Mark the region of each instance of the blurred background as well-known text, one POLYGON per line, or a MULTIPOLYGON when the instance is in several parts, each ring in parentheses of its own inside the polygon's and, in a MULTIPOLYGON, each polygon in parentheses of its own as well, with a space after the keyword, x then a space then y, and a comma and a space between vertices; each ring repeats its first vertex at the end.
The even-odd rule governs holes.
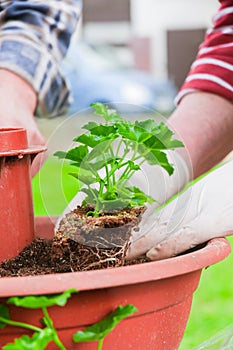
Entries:
POLYGON ((160 113, 165 117, 169 116, 175 107, 174 99, 185 78, 196 55, 198 47, 203 40, 206 31, 211 25, 212 18, 218 8, 219 4, 217 0, 127 0, 83 0, 82 18, 72 40, 68 53, 61 66, 64 73, 70 85, 73 97, 73 102, 66 116, 50 119, 39 119, 38 124, 47 139, 55 129, 68 116, 86 112, 92 102, 101 102, 110 104, 114 107, 121 104, 123 112, 127 111, 127 104, 130 112, 137 112, 139 108, 146 108, 160 113))
POLYGON ((94 0, 83 0, 83 17, 63 66, 64 71, 71 83, 74 97, 74 103, 70 111, 72 113, 89 106, 90 102, 96 101, 103 102, 120 102, 133 104, 155 109, 165 113, 174 107, 173 100, 175 95, 185 78, 190 66, 196 55, 198 46, 203 40, 206 29, 210 26, 212 17, 218 6, 217 0, 166 0, 162 1, 154 0, 94 0))
MULTIPOLYGON (((163 117, 168 117, 174 108, 174 98, 183 81, 196 55, 198 46, 203 40, 206 30, 211 24, 211 19, 216 12, 219 4, 217 0, 116 0, 83 0, 83 15, 79 26, 73 38, 69 52, 63 63, 61 68, 69 81, 73 95, 73 102, 66 116, 61 116, 51 119, 37 119, 38 125, 47 140, 51 153, 56 149, 60 149, 71 140, 77 124, 81 117, 85 119, 91 102, 104 102, 121 109, 122 113, 142 113, 146 111, 153 115, 157 110, 163 117)), ((192 310, 185 334, 179 350, 190 350, 216 335, 221 331, 224 339, 224 330, 233 331, 233 280, 232 276, 233 254, 227 259, 203 272, 201 283, 194 297, 192 310)), ((77 190, 77 182, 67 175, 70 169, 68 165, 60 166, 51 156, 45 164, 40 172, 33 180, 33 190, 35 215, 59 215, 77 190), (61 186, 63 193, 54 200, 54 193, 59 193, 61 186)), ((221 345, 215 345, 212 339, 212 345, 208 345, 209 350, 222 349, 221 345)), ((206 344, 200 349, 208 349, 206 344)))

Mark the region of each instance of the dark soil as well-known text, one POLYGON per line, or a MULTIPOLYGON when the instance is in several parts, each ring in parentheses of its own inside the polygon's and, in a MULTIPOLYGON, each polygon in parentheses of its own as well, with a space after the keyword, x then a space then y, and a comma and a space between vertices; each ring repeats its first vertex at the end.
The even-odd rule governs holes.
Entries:
POLYGON ((40 275, 52 273, 59 273, 91 270, 115 267, 132 264, 149 261, 144 257, 128 262, 125 259, 126 251, 129 245, 129 241, 132 230, 137 230, 139 225, 144 208, 125 209, 119 212, 104 213, 104 215, 97 217, 87 216, 86 214, 91 208, 84 209, 78 206, 74 211, 70 212, 60 223, 59 230, 56 235, 52 240, 37 238, 30 244, 16 257, 12 259, 4 261, 0 266, 0 276, 19 276, 40 275))

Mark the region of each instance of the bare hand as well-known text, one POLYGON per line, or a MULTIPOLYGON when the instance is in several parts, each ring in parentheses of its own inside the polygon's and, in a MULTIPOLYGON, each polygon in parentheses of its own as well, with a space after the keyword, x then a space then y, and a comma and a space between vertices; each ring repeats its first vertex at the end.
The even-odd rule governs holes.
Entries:
MULTIPOLYGON (((9 71, 0 69, 0 97, 1 95, 0 104, 0 128, 9 127, 18 127, 26 129, 28 138, 28 143, 29 147, 34 146, 45 146, 45 141, 37 126, 34 116, 34 112, 37 101, 37 95, 27 82, 9 71)), ((34 176, 40 169, 46 157, 46 153, 42 153, 35 157, 32 164, 32 176, 34 176)))

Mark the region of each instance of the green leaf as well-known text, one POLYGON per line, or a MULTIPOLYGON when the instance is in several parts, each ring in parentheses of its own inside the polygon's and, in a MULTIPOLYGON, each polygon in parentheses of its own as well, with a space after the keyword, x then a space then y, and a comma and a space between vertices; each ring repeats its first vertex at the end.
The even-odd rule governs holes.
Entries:
POLYGON ((88 153, 88 147, 85 145, 81 145, 76 147, 75 147, 66 152, 60 151, 55 152, 54 155, 60 158, 71 160, 77 164, 74 165, 79 166, 80 166, 83 160, 86 156, 88 153))
POLYGON ((136 170, 136 171, 141 169, 140 166, 131 160, 129 160, 128 163, 130 170, 136 170))
POLYGON ((85 145, 81 145, 69 150, 66 154, 66 159, 68 159, 80 164, 81 164, 83 160, 86 156, 88 153, 88 147, 85 145))
POLYGON ((91 135, 83 134, 74 139, 75 142, 79 142, 83 144, 92 148, 96 146, 100 141, 100 138, 98 137, 95 136, 97 135, 91 135))
POLYGON ((174 171, 172 164, 170 164, 167 158, 167 156, 164 152, 155 150, 151 150, 148 154, 145 155, 145 158, 149 164, 154 165, 159 165, 167 171, 170 176, 174 171))
MULTIPOLYGON (((97 124, 99 123, 93 122, 95 121, 91 121, 89 122, 83 126, 82 125, 82 129, 84 129, 90 131, 91 131, 91 129, 99 125, 97 124)), ((76 139, 75 137, 74 142, 76 139)))
POLYGON ((94 172, 103 168, 109 164, 114 165, 114 164, 118 164, 118 162, 120 159, 120 157, 115 158, 112 154, 105 153, 104 157, 102 154, 98 157, 96 157, 93 163, 87 163, 89 164, 89 168, 90 170, 93 169, 92 171, 94 172))
POLYGON ((184 147, 184 145, 180 140, 174 139, 173 138, 174 133, 169 128, 165 123, 161 123, 156 127, 154 127, 152 131, 153 131, 154 135, 162 142, 166 149, 172 149, 177 148, 184 147))
POLYGON ((132 194, 130 190, 126 187, 123 189, 116 187, 112 187, 107 191, 103 194, 102 198, 98 198, 99 202, 99 206, 102 210, 111 211, 116 210, 120 210, 122 209, 130 206, 132 194))
MULTIPOLYGON (((162 141, 160 139, 157 131, 161 129, 158 125, 155 132, 151 130, 146 130, 148 129, 155 129, 151 127, 151 128, 147 127, 147 129, 146 129, 142 126, 146 126, 146 121, 144 121, 144 124, 137 122, 134 124, 127 122, 123 122, 117 126, 119 134, 125 139, 130 140, 135 142, 136 143, 131 146, 135 148, 135 144, 144 144, 147 148, 166 149, 166 147, 162 141)), ((149 124, 151 124, 150 120, 149 119, 149 124)))
POLYGON ((150 150, 154 150, 158 151, 159 150, 163 150, 167 149, 167 148, 163 142, 156 136, 154 135, 152 135, 144 141, 142 142, 145 147, 150 150))
POLYGON ((87 162, 89 162, 94 159, 98 157, 103 159, 104 161, 106 154, 106 152, 109 151, 113 142, 113 139, 108 139, 108 140, 99 144, 94 148, 91 151, 88 155, 86 159, 87 162))
POLYGON ((91 129, 91 134, 94 135, 101 137, 100 136, 104 137, 109 136, 116 134, 116 130, 114 126, 108 125, 103 125, 101 124, 91 129))
POLYGON ((14 339, 14 343, 10 343, 4 346, 3 345, 3 350, 42 350, 46 349, 47 345, 53 340, 54 336, 54 330, 50 328, 45 328, 38 332, 34 333, 32 337, 27 336, 29 335, 23 335, 22 337, 14 339))
MULTIPOLYGON (((94 170, 92 172, 92 166, 89 162, 88 164, 88 169, 84 168, 78 167, 77 171, 73 172, 69 172, 69 174, 81 182, 86 185, 90 185, 95 183, 99 181, 99 177, 97 172, 96 171, 96 176, 94 170)), ((86 163, 84 163, 83 164, 86 168, 86 163)), ((80 185, 81 187, 81 184, 80 185)))
POLYGON ((52 305, 64 306, 69 298, 71 297, 72 293, 76 293, 79 292, 75 289, 69 289, 64 292, 60 294, 56 294, 37 296, 16 297, 12 297, 7 300, 7 304, 12 304, 18 306, 27 308, 34 309, 45 307, 54 306, 52 305))
POLYGON ((113 123, 118 122, 120 122, 124 119, 117 114, 116 110, 112 109, 111 110, 108 106, 101 103, 92 103, 91 105, 94 109, 95 110, 95 114, 103 117, 107 123, 109 122, 113 123))
POLYGON ((53 155, 59 158, 60 159, 65 159, 66 157, 67 152, 61 151, 56 151, 53 155))
POLYGON ((7 319, 8 320, 10 319, 8 307, 6 305, 2 304, 0 304, 0 329, 3 329, 6 325, 6 324, 3 319, 2 321, 1 318, 7 319))
POLYGON ((92 176, 90 172, 89 173, 89 174, 83 170, 77 173, 70 173, 68 174, 74 177, 83 183, 87 185, 90 185, 95 183, 99 181, 98 180, 96 177, 92 176))
POLYGON ((127 121, 124 121, 119 124, 117 124, 117 130, 120 135, 125 139, 133 141, 137 141, 137 135, 135 134, 134 125, 127 121))
POLYGON ((148 139, 152 136, 153 136, 153 133, 152 132, 147 130, 141 126, 139 122, 135 122, 135 124, 133 124, 128 121, 125 121, 120 124, 117 124, 117 129, 120 135, 125 139, 133 141, 138 144, 145 142, 148 139))
POLYGON ((103 194, 103 199, 106 200, 113 200, 117 199, 117 193, 115 189, 116 188, 112 188, 110 189, 103 194))
POLYGON ((101 340, 112 331, 117 324, 121 321, 134 313, 138 311, 136 307, 130 304, 129 304, 125 306, 120 306, 116 309, 108 316, 99 322, 93 325, 92 325, 81 331, 79 331, 73 335, 73 339, 76 343, 81 342, 97 341, 101 340))
POLYGON ((79 142, 89 147, 93 148, 99 144, 107 140, 115 138, 111 135, 93 135, 83 134, 74 139, 77 142, 79 142))
POLYGON ((142 143, 146 141, 148 139, 153 135, 152 133, 147 131, 141 127, 140 127, 136 125, 134 125, 133 128, 134 128, 134 132, 136 136, 137 143, 142 143))
POLYGON ((93 189, 87 188, 81 188, 81 190, 79 190, 87 195, 85 199, 82 203, 82 205, 88 204, 89 205, 95 205, 96 203, 96 198, 98 198, 98 190, 94 188, 93 189))
POLYGON ((154 128, 157 128, 158 124, 154 121, 156 120, 150 119, 146 119, 148 120, 139 121, 135 121, 135 126, 139 127, 143 129, 149 133, 152 133, 154 128))
POLYGON ((95 111, 95 115, 96 114, 103 117, 104 119, 109 120, 107 119, 108 117, 108 110, 109 110, 108 106, 101 103, 100 103, 96 102, 98 103, 93 103, 92 102, 91 107, 93 107, 95 111))
MULTIPOLYGON (((143 143, 147 148, 159 150, 168 149, 172 149, 184 146, 182 142, 173 138, 174 133, 169 129, 167 125, 163 123, 157 124, 153 120, 149 119, 144 121, 136 121, 134 125, 127 126, 130 132, 135 135, 134 138, 130 136, 130 138, 140 144, 143 143)), ((124 137, 128 137, 125 134, 126 130, 124 132, 124 137)), ((121 127, 118 129, 120 130, 123 128, 121 127)))
POLYGON ((131 192, 131 201, 133 204, 133 206, 141 206, 145 205, 145 203, 151 204, 156 201, 152 197, 147 195, 137 187, 136 186, 128 187, 128 188, 131 192))
POLYGON ((120 210, 128 207, 130 204, 131 199, 129 198, 109 199, 109 198, 106 200, 101 200, 99 206, 101 210, 111 211, 116 210, 120 210))

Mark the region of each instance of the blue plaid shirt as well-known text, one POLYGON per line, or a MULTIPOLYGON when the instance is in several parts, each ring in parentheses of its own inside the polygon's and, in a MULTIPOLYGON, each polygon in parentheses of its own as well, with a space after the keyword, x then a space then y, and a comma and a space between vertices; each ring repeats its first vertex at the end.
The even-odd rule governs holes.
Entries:
POLYGON ((0 67, 14 72, 26 80, 34 89, 38 95, 38 101, 36 115, 41 116, 55 116, 59 114, 64 113, 69 103, 70 96, 68 87, 66 82, 60 71, 59 64, 66 53, 73 33, 75 29, 81 13, 81 0, 47 0, 43 1, 33 0, 4 1, 0 1, 0 67))

